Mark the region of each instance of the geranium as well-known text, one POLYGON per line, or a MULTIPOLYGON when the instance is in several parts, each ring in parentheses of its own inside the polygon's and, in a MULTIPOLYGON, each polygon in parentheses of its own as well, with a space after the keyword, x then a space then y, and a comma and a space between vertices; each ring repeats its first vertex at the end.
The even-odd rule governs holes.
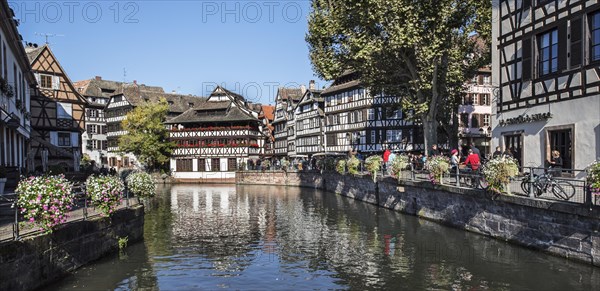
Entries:
POLYGON ((589 165, 586 170, 587 172, 587 182, 589 186, 591 192, 595 195, 600 195, 600 160, 598 160, 589 165))
POLYGON ((381 169, 381 166, 383 161, 382 157, 377 155, 378 156, 371 156, 366 159, 365 162, 366 169, 372 174, 373 179, 374 183, 376 180, 376 176, 377 172, 381 169))
POLYGON ((66 222, 73 203, 73 199, 71 195, 72 185, 62 174, 55 176, 47 176, 31 177, 21 180, 18 184, 16 191, 18 195, 17 205, 20 209, 20 213, 31 223, 35 224, 48 233, 51 233, 54 227, 59 224, 66 222))
POLYGON ((482 168, 484 176, 489 186, 489 189, 495 192, 501 193, 505 187, 510 194, 510 189, 507 187, 510 182, 510 179, 518 175, 519 172, 518 163, 516 159, 509 157, 498 157, 488 161, 482 168))
POLYGON ((141 197, 151 197, 155 196, 156 186, 152 177, 148 173, 144 172, 134 172, 128 176, 126 180, 127 182, 127 186, 128 190, 136 196, 141 197))
POLYGON ((348 173, 355 175, 359 173, 360 160, 359 160, 355 157, 353 156, 347 160, 346 164, 348 169, 348 173))
POLYGON ((409 157, 406 155, 396 155, 394 159, 391 162, 391 167, 392 173, 398 177, 399 180, 401 176, 401 171, 407 168, 409 164, 409 157))
POLYGON ((86 182, 86 193, 90 198, 96 207, 99 208, 102 213, 109 216, 116 210, 117 206, 121 203, 124 186, 120 178, 115 176, 99 176, 91 175, 86 182))
POLYGON ((336 172, 337 172, 342 175, 345 175, 346 167, 346 161, 342 159, 341 159, 336 162, 336 172))
POLYGON ((425 164, 425 169, 429 170, 431 182, 435 184, 442 181, 443 174, 448 173, 450 168, 449 158, 442 156, 433 156, 428 158, 425 164))

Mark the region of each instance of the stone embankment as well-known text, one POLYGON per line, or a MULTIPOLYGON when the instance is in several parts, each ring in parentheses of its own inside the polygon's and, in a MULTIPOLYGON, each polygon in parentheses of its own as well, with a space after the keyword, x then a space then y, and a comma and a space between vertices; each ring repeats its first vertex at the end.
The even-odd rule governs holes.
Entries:
POLYGON ((144 213, 144 205, 138 205, 131 208, 118 210, 110 217, 96 217, 85 221, 71 222, 60 227, 51 234, 40 235, 0 244, 0 290, 30 290, 39 288, 67 275, 72 271, 117 250, 119 238, 127 237, 129 244, 143 239, 144 213))
POLYGON ((600 209, 595 206, 590 208, 581 204, 535 199, 519 196, 491 195, 482 191, 441 185, 433 185, 429 182, 398 181, 392 178, 379 179, 375 184, 370 177, 343 175, 335 173, 289 172, 248 172, 237 172, 236 183, 241 184, 283 185, 315 188, 356 199, 382 207, 413 215, 476 233, 492 237, 567 258, 595 265, 600 267, 600 209))

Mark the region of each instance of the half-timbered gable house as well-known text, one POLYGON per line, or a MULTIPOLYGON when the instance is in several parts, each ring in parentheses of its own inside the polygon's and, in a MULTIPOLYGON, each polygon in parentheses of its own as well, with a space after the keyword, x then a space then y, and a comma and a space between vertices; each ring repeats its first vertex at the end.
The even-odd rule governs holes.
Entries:
POLYGON ((550 159, 551 151, 558 150, 563 160, 563 168, 583 169, 600 155, 600 3, 593 1, 573 0, 567 1, 541 0, 533 1, 493 0, 493 19, 498 19, 493 24, 493 56, 493 82, 498 88, 493 104, 493 144, 512 149, 522 166, 540 166, 550 159))
POLYGON ((474 77, 465 84, 466 90, 458 109, 459 119, 459 126, 458 130, 459 144, 463 145, 468 144, 472 144, 476 146, 480 149, 482 155, 491 154, 491 99, 494 88, 491 82, 491 67, 487 66, 478 70, 474 77))
POLYGON ((269 105, 261 105, 261 111, 259 114, 259 119, 263 121, 264 128, 264 132, 267 137, 265 141, 265 156, 269 157, 273 156, 274 146, 274 128, 272 124, 274 119, 275 106, 269 105))
POLYGON ((30 99, 31 87, 35 85, 35 78, 31 71, 31 67, 22 43, 22 39, 17 29, 18 22, 13 19, 15 15, 5 0, 0 2, 0 18, 4 21, 0 21, 0 165, 8 167, 8 181, 9 187, 15 187, 19 174, 27 170, 32 170, 31 154, 28 141, 31 135, 30 118, 30 99))
POLYGON ((86 129, 82 137, 82 150, 83 154, 87 154, 91 160, 95 161, 98 167, 108 164, 107 155, 107 125, 104 116, 104 109, 110 98, 114 93, 122 87, 122 82, 103 80, 101 76, 96 76, 94 79, 84 80, 73 83, 79 93, 83 95, 88 102, 85 117, 86 129))
POLYGON ((233 181, 235 177, 235 171, 251 160, 259 159, 264 153, 264 143, 267 136, 264 131, 264 124, 259 118, 258 113, 251 109, 246 100, 242 96, 218 86, 205 101, 166 122, 174 127, 170 133, 170 138, 178 144, 174 152, 171 161, 171 166, 175 179, 187 181, 233 181))
POLYGON ((184 95, 169 93, 165 93, 162 87, 150 86, 139 84, 135 80, 133 83, 123 84, 119 90, 111 96, 105 108, 105 118, 107 123, 108 163, 109 167, 123 168, 142 167, 133 154, 120 152, 118 145, 120 136, 127 134, 122 127, 122 121, 126 119, 127 114, 136 107, 145 103, 158 103, 162 97, 168 102, 169 108, 167 116, 167 120, 171 119, 181 114, 187 110, 201 103, 204 99, 200 97, 189 95, 184 95))
POLYGON ((357 72, 347 71, 339 77, 327 88, 320 94, 325 101, 325 109, 326 123, 325 132, 326 138, 325 143, 327 152, 339 152, 346 153, 351 150, 355 150, 367 153, 373 153, 382 151, 387 147, 394 151, 412 151, 423 150, 422 129, 411 121, 403 119, 403 112, 397 107, 401 100, 400 97, 388 96, 381 94, 373 94, 362 86, 357 72))
POLYGON ((29 46, 25 48, 38 85, 31 93, 31 124, 32 128, 31 147, 35 160, 35 168, 42 171, 45 166, 60 166, 66 171, 78 171, 81 157, 81 136, 85 129, 85 110, 87 102, 74 86, 47 44, 40 47, 29 46))
POLYGON ((274 148, 274 156, 279 157, 283 157, 295 154, 295 145, 294 138, 295 134, 294 127, 294 109, 296 105, 302 97, 304 92, 301 88, 279 88, 275 100, 275 118, 273 122, 274 130, 275 147, 274 148))
POLYGON ((316 89, 315 90, 314 81, 311 80, 308 88, 299 102, 295 107, 294 113, 296 125, 295 127, 296 131, 295 144, 297 155, 300 155, 309 157, 316 153, 323 152, 325 151, 324 142, 324 133, 323 128, 325 115, 324 114, 324 100, 320 97, 321 91, 316 89))

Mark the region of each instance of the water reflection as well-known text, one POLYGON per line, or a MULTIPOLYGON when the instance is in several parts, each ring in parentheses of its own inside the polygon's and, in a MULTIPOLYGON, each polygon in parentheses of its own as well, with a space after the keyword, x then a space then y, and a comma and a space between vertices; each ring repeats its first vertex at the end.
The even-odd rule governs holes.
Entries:
POLYGON ((59 285, 57 289, 113 289, 210 289, 221 288, 244 289, 355 289, 376 288, 412 290, 417 289, 453 289, 457 290, 484 289, 541 289, 546 290, 599 289, 600 281, 597 269, 524 249, 481 236, 475 235, 338 196, 314 190, 282 187, 205 185, 179 185, 159 190, 159 195, 147 205, 144 243, 132 246, 127 251, 128 259, 109 258, 82 270, 59 285))

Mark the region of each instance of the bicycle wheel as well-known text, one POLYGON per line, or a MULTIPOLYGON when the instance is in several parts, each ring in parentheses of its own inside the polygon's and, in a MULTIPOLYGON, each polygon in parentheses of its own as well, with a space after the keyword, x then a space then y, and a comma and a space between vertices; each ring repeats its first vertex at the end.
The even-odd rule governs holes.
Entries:
POLYGON ((520 186, 523 192, 523 193, 528 195, 530 192, 531 183, 529 177, 527 177, 523 179, 520 186))
POLYGON ((575 193, 575 187, 570 183, 566 181, 556 181, 552 188, 552 192, 556 197, 567 201, 573 197, 575 193))
POLYGON ((489 186, 489 184, 486 179, 482 176, 483 177, 479 177, 479 188, 485 190, 487 190, 489 186))

